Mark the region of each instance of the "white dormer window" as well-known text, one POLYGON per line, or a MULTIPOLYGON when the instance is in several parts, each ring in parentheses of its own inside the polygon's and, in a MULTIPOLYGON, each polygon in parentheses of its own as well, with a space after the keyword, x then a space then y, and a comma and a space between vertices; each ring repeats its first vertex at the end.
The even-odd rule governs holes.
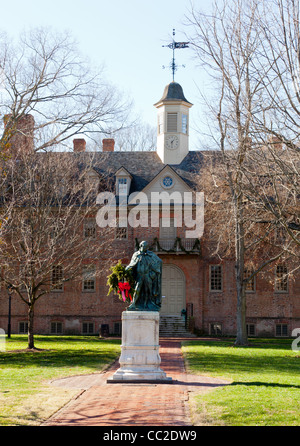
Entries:
POLYGON ((123 167, 121 167, 116 173, 116 195, 126 197, 129 195, 132 177, 128 171, 123 167))
POLYGON ((118 178, 118 194, 121 195, 128 195, 127 184, 127 178, 118 178))

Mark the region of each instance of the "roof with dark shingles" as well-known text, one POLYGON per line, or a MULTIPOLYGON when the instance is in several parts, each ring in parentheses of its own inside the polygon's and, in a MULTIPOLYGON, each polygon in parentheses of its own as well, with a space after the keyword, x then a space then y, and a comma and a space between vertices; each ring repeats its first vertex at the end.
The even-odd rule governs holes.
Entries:
MULTIPOLYGON (((146 187, 152 180, 166 165, 160 159, 156 152, 134 152, 94 152, 93 165, 94 169, 101 175, 112 177, 122 166, 132 175, 131 192, 140 191, 146 187)), ((203 154, 199 151, 190 151, 179 165, 170 165, 179 176, 192 188, 197 185, 195 175, 200 173, 200 170, 203 163, 203 154)))
POLYGON ((175 82, 172 82, 166 86, 164 90, 162 98, 154 105, 156 105, 163 101, 166 102, 173 101, 177 101, 179 100, 187 102, 188 104, 192 104, 185 98, 181 85, 175 82))

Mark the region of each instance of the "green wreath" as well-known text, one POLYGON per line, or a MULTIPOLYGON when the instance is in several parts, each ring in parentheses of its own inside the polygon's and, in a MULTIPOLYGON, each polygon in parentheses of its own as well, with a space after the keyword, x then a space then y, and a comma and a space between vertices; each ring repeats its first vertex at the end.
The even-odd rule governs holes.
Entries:
POLYGON ((126 267, 122 263, 120 259, 119 262, 114 266, 110 267, 111 273, 107 279, 107 285, 109 286, 108 295, 112 292, 118 295, 119 299, 130 304, 131 300, 132 292, 135 283, 131 271, 125 269, 126 267), (127 290, 122 292, 120 285, 120 283, 127 284, 127 290))

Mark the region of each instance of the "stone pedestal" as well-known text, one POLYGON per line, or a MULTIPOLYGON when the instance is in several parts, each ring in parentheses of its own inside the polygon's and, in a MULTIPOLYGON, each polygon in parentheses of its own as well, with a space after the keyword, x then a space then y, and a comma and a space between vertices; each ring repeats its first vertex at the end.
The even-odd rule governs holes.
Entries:
POLYGON ((107 382, 113 383, 116 382, 161 382, 168 383, 172 382, 172 378, 168 378, 165 373, 160 367, 161 359, 159 353, 159 312, 141 311, 124 311, 122 314, 122 338, 121 355, 119 361, 121 366, 107 382))

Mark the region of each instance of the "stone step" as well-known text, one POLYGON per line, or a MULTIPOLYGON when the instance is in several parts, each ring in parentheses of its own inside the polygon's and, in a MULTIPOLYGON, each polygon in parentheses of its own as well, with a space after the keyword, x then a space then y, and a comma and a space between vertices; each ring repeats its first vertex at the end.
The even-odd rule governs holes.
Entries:
POLYGON ((175 315, 161 315, 160 318, 159 333, 160 337, 170 337, 174 336, 185 337, 193 337, 196 335, 194 335, 188 331, 189 330, 185 328, 185 320, 183 317, 175 315))

